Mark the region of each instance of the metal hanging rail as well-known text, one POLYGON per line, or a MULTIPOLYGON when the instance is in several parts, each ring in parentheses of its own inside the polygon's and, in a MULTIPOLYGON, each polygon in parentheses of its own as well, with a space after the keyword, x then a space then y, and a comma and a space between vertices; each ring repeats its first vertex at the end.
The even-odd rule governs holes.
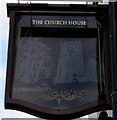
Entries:
MULTIPOLYGON (((51 2, 57 1, 55 2, 82 2, 80 3, 85 2, 95 2, 93 3, 102 2, 103 4, 104 0, 72 0, 74 1, 66 0, 55 0, 51 2)), ((26 1, 27 2, 35 2, 48 1, 52 1, 50 0, 18 0, 18 2, 26 1)))

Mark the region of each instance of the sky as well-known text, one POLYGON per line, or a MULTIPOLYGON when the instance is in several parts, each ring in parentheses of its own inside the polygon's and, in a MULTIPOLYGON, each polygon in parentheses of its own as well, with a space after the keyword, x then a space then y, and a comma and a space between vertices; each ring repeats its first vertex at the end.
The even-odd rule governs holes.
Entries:
MULTIPOLYGON (((29 115, 29 114, 18 111, 12 110, 5 110, 4 107, 4 103, 5 87, 6 73, 7 57, 8 42, 9 36, 9 18, 7 16, 7 12, 6 3, 17 3, 17 0, 0 0, 0 119, 3 118, 36 118, 35 116, 29 115)), ((64 3, 65 5, 65 2, 54 2, 54 4, 64 3)), ((53 2, 49 2, 52 4, 53 4, 53 2)), ((74 2, 74 4, 76 3, 78 2, 74 2)), ((39 119, 42 120, 44 119, 39 119)), ((68 3, 67 1, 66 3, 68 3)), ((70 1, 69 3, 71 3, 70 1)), ((87 117, 86 115, 85 117, 87 117)))

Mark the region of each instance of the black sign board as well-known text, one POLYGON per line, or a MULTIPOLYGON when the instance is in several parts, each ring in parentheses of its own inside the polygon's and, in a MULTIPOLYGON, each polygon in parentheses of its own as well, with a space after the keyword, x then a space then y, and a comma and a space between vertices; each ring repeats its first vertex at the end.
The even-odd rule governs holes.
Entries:
POLYGON ((110 100, 109 96, 111 91, 110 84, 110 65, 109 50, 108 17, 108 6, 97 6, 99 7, 93 5, 89 6, 82 5, 76 6, 59 6, 57 7, 49 5, 32 4, 28 5, 24 4, 23 5, 17 4, 8 4, 8 15, 11 21, 9 47, 8 66, 7 75, 6 98, 6 108, 11 108, 24 111, 40 117, 51 119, 58 118, 69 118, 69 119, 82 116, 99 110, 107 109, 111 109, 110 104, 110 100))

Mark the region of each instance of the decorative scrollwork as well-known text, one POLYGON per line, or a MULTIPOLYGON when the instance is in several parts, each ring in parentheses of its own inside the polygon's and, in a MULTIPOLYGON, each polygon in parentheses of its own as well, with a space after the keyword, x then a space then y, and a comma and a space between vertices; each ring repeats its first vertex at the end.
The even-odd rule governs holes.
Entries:
POLYGON ((79 98, 79 99, 83 100, 85 95, 88 91, 89 90, 79 90, 81 91, 70 89, 72 90, 64 89, 62 90, 44 90, 39 92, 39 97, 42 99, 50 101, 54 100, 58 101, 56 102, 60 104, 62 100, 69 101, 71 101, 79 98))

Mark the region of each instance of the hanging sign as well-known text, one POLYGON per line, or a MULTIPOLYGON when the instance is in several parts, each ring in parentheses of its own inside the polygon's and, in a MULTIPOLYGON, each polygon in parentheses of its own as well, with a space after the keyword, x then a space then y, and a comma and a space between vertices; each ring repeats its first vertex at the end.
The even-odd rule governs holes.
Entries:
MULTIPOLYGON (((92 111, 101 110, 106 108, 110 108, 109 95, 109 82, 107 83, 109 76, 107 68, 109 63, 109 60, 104 61, 103 58, 107 56, 108 46, 106 42, 109 36, 107 35, 108 29, 107 24, 105 24, 105 20, 107 17, 104 12, 99 12, 99 10, 95 11, 94 7, 92 5, 92 11, 87 11, 87 14, 85 14, 85 7, 83 5, 81 11, 75 9, 71 14, 71 7, 65 8, 64 13, 62 8, 57 8, 47 7, 46 9, 43 7, 37 8, 33 7, 30 12, 30 6, 24 5, 24 7, 17 10, 16 4, 14 5, 8 4, 8 13, 11 19, 10 36, 9 44, 8 69, 7 76, 6 99, 6 108, 20 109, 21 110, 30 113, 34 115, 52 119, 57 117, 62 118, 66 117, 71 118, 80 117, 87 114, 94 112, 92 111), (104 77, 108 74, 108 78, 104 77), (12 10, 13 7, 16 11, 12 10), (27 6, 29 8, 24 8, 27 6)), ((98 7, 106 11, 107 7, 98 7)))

